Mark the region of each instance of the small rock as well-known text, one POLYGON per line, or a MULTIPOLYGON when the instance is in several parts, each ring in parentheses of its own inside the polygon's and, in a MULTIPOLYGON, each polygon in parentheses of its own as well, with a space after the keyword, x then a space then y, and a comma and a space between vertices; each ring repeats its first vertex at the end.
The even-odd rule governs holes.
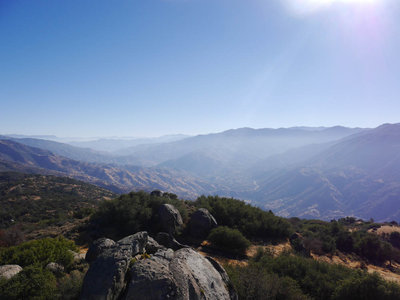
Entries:
POLYGON ((74 261, 75 262, 82 262, 80 261, 85 260, 86 254, 84 253, 78 253, 74 251, 70 250, 67 251, 72 254, 74 261))
POLYGON ((16 275, 23 270, 21 266, 17 265, 4 265, 0 266, 0 278, 10 279, 16 275))
POLYGON ((52 272, 56 274, 60 274, 60 273, 64 272, 64 268, 63 266, 59 264, 54 262, 51 262, 46 265, 46 269, 47 269, 52 272))

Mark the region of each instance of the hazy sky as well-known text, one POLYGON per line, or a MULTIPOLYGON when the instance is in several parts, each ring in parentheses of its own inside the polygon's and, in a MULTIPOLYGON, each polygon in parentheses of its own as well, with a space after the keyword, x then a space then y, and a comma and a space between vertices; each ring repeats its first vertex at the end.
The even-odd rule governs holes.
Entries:
POLYGON ((196 134, 241 127, 285 127, 301 125, 322 126, 337 125, 371 127, 387 122, 400 122, 400 0, 118 0, 0 0, 0 133, 41 134, 55 134, 61 136, 154 136, 172 133, 196 134))

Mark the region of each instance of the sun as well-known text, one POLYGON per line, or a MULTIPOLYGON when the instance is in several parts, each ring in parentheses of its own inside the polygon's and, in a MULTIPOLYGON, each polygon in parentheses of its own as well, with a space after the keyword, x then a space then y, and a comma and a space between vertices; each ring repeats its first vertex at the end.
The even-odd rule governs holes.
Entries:
POLYGON ((376 5, 385 0, 286 0, 289 5, 288 7, 296 13, 303 14, 311 13, 319 10, 325 8, 329 7, 336 4, 346 5, 346 4, 350 5, 365 6, 376 5))

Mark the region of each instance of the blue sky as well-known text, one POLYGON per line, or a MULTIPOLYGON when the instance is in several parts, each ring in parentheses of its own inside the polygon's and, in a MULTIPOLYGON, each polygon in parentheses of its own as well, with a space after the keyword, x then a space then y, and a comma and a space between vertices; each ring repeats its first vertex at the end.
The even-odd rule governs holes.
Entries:
POLYGON ((400 2, 395 0, 130 0, 34 0, 0 0, 0 133, 39 134, 54 134, 60 136, 154 136, 176 133, 194 134, 220 131, 231 128, 250 127, 330 126, 335 125, 374 127, 384 122, 400 122, 400 2))

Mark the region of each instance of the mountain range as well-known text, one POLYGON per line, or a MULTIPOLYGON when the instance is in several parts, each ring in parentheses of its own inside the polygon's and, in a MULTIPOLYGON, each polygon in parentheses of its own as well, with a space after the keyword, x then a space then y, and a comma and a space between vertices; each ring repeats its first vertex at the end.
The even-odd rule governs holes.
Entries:
POLYGON ((331 219, 346 216, 353 216, 366 219, 373 218, 380 221, 400 220, 400 124, 385 124, 374 129, 335 127, 302 127, 271 129, 259 129, 245 128, 229 130, 219 133, 186 137, 180 136, 176 139, 149 143, 145 140, 136 145, 107 152, 43 139, 2 136, 0 142, 0 170, 61 175, 68 176, 108 188, 115 192, 123 192, 142 189, 146 190, 159 189, 171 192, 190 199, 202 194, 215 194, 240 198, 281 215, 311 218, 331 219))

